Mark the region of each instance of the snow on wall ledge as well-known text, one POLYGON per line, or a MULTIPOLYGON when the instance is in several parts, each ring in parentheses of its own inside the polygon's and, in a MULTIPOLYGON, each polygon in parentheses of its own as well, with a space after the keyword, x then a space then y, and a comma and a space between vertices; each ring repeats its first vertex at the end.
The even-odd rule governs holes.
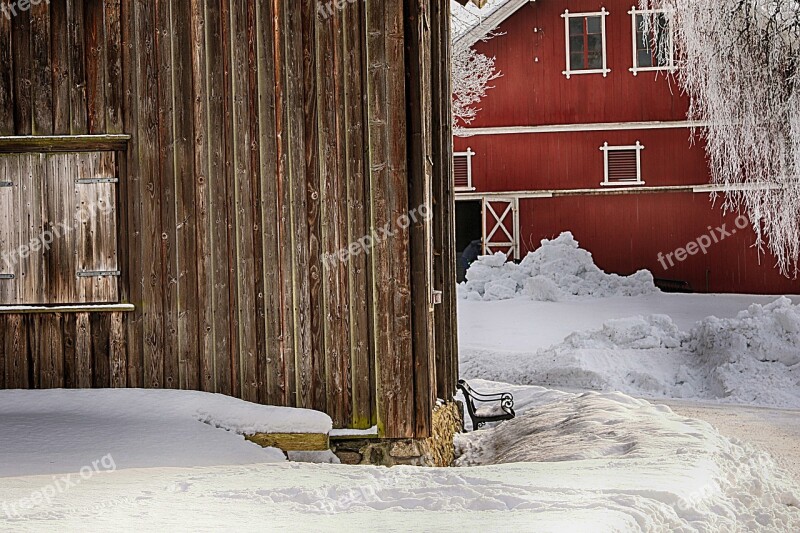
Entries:
POLYGON ((586 298, 604 298, 616 296, 636 296, 658 292, 653 276, 649 271, 643 270, 628 277, 605 273, 595 265, 591 253, 581 248, 571 232, 564 232, 557 239, 541 241, 541 247, 527 255, 520 264, 507 262, 507 256, 502 253, 479 258, 467 271, 467 281, 459 286, 459 297, 470 300, 496 301, 525 296, 538 301, 557 301, 586 298))
POLYGON ((162 467, 185 467, 281 462, 286 460, 279 450, 261 447, 245 440, 242 435, 256 433, 328 433, 333 425, 326 414, 309 410, 258 405, 222 395, 194 391, 123 389, 98 389, 90 390, 0 390, 0 446, 4 460, 0 463, 0 477, 75 472, 92 461, 111 454, 119 469, 162 467))

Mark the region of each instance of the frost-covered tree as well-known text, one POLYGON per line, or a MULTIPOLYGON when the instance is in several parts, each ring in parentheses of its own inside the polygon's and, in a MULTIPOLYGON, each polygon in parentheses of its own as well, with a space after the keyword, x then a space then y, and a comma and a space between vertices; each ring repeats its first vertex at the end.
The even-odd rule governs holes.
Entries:
POLYGON ((486 95, 487 90, 491 89, 490 83, 501 75, 495 69, 495 59, 480 53, 471 47, 464 47, 454 46, 452 58, 453 106, 453 124, 454 132, 458 135, 464 135, 464 128, 474 120, 480 110, 477 105, 486 95))
POLYGON ((703 130, 713 182, 725 186, 724 209, 741 210, 749 216, 756 234, 758 247, 767 246, 777 258, 777 265, 784 274, 797 276, 800 252, 800 5, 797 0, 641 0, 643 8, 670 9, 675 40, 680 56, 679 83, 691 98, 690 119, 708 123, 703 130))

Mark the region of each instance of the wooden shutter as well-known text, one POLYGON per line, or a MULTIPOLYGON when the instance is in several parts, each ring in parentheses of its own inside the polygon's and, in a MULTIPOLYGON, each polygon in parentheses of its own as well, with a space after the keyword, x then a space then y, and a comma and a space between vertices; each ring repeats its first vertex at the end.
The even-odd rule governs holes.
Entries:
POLYGON ((14 260, 14 251, 17 247, 17 230, 15 220, 17 216, 13 200, 13 191, 14 183, 9 180, 9 176, 6 170, 7 158, 0 158, 0 305, 15 303, 17 290, 16 271, 14 260))
POLYGON ((0 156, 0 195, 0 253, 11 259, 10 266, 0 255, 0 279, 0 300, 0 305, 27 305, 113 303, 118 302, 118 284, 115 157, 113 152, 86 152, 88 153, 10 154, 0 156))

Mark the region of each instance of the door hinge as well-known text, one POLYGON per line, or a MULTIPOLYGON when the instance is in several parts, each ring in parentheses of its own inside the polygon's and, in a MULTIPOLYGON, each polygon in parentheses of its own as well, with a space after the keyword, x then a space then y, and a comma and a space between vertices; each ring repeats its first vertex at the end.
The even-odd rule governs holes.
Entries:
POLYGON ((17 277, 13 274, 0 274, 0 280, 12 280, 16 278, 17 277))
POLYGON ((13 182, 4 181, 0 181, 0 188, 13 187, 13 182))
POLYGON ((443 303, 443 291, 439 291, 437 290, 432 292, 432 304, 435 305, 439 305, 443 303))
POLYGON ((102 277, 119 277, 122 273, 119 271, 78 271, 77 275, 79 278, 102 277))

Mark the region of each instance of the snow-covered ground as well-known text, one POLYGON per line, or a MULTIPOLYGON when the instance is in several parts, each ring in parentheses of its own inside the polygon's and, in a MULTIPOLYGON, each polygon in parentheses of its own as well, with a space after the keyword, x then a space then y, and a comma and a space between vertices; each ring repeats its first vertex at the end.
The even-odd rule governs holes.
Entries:
MULTIPOLYGON (((289 420, 308 421, 307 413, 281 412, 232 400, 225 407, 212 395, 169 391, 105 391, 100 395, 62 391, 3 392, 0 418, 3 473, 0 477, 0 528, 17 531, 193 530, 198 531, 255 529, 293 531, 435 531, 467 528, 485 531, 730 531, 734 530, 793 531, 800 528, 799 488, 772 464, 770 457, 724 438, 706 424, 674 415, 670 410, 619 394, 570 394, 534 387, 515 387, 520 415, 516 421, 458 438, 464 451, 459 468, 442 469, 361 467, 291 463, 246 441, 235 431, 289 420), (41 393, 40 408, 26 407, 41 393)), ((484 390, 501 389, 508 385, 480 381, 475 385, 484 390)))
POLYGON ((758 297, 742 295, 673 295, 661 293, 652 285, 652 276, 645 271, 628 278, 605 274, 594 265, 590 254, 580 248, 568 232, 544 245, 517 265, 502 263, 502 255, 483 258, 467 272, 467 283, 460 288, 460 363, 462 377, 575 390, 621 391, 638 397, 689 398, 753 405, 800 408, 800 307, 787 297, 758 297))
POLYGON ((487 531, 800 531, 800 488, 795 451, 800 445, 799 411, 762 410, 733 403, 799 406, 800 311, 790 299, 770 297, 661 294, 646 271, 628 279, 601 273, 570 236, 564 236, 519 266, 503 266, 497 257, 484 259, 468 287, 461 288, 460 331, 462 373, 481 392, 506 391, 514 394, 517 419, 456 438, 460 455, 455 468, 370 467, 288 462, 278 450, 262 449, 241 435, 254 432, 327 432, 332 425, 327 415, 301 410, 259 406, 217 395, 177 391, 0 391, 0 529, 18 531, 194 530, 203 531, 255 529, 294 531, 432 531, 465 529, 487 531), (695 398, 651 403, 624 393, 652 398, 695 398), (773 452, 794 478, 761 449, 773 452), (713 422, 721 432, 696 417, 713 422))

